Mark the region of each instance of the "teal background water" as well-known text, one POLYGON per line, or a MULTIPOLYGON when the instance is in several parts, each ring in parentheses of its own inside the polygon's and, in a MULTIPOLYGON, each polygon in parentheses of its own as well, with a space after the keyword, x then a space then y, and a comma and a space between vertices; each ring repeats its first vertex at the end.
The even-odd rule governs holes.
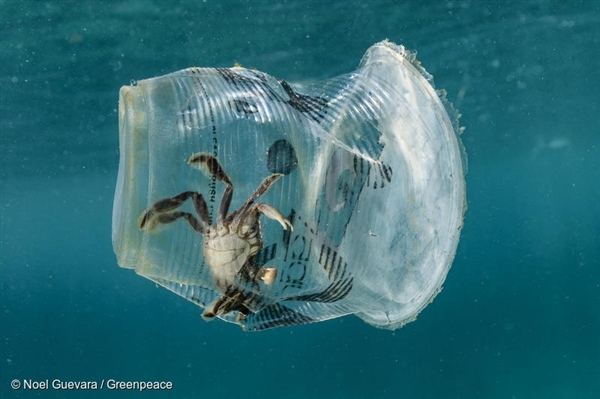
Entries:
POLYGON ((207 398, 599 398, 600 388, 600 1, 479 2, 475 1, 335 2, 173 1, 0 1, 1 238, 0 391, 1 398, 124 397, 207 398), (118 161, 117 99, 120 85, 192 66, 232 66, 235 61, 292 82, 323 79, 353 70, 369 45, 386 38, 418 51, 418 58, 462 114, 461 124, 467 127, 462 138, 469 155, 467 182, 469 207, 457 255, 441 294, 414 322, 394 332, 374 329, 353 316, 316 324, 250 334, 223 322, 204 323, 196 306, 117 265, 111 246, 111 212, 118 161), (41 381, 172 381, 173 390, 160 392, 35 390, 11 389, 13 379, 41 381))

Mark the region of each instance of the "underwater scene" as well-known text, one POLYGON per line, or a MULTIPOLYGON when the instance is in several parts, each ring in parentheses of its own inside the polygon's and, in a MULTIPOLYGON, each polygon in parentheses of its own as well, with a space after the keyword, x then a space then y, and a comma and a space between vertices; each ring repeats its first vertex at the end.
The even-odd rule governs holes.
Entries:
POLYGON ((0 398, 132 398, 240 398, 583 399, 600 397, 600 42, 600 1, 187 1, 0 1, 0 398))

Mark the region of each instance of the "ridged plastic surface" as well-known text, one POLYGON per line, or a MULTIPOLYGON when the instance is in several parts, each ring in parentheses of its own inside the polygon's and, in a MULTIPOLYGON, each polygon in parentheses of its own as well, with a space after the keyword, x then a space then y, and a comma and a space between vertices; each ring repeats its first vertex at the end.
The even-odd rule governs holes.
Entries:
MULTIPOLYGON (((214 157, 231 180, 233 191, 229 213, 238 210, 267 176, 283 174, 257 201, 278 210, 294 227, 286 230, 274 219, 261 215, 258 230, 262 248, 245 261, 253 268, 276 268, 276 279, 270 284, 236 276, 247 316, 235 310, 217 316, 252 331, 280 326, 310 323, 353 313, 374 326, 394 329, 414 319, 439 291, 455 255, 465 208, 464 156, 453 115, 431 84, 431 78, 404 48, 385 41, 370 47, 355 72, 311 85, 292 85, 258 71, 241 68, 192 68, 123 87, 119 95, 120 163, 113 215, 113 243, 120 267, 129 268, 207 309, 226 294, 215 281, 215 271, 206 264, 207 237, 192 228, 184 219, 158 224, 153 230, 140 230, 140 216, 160 200, 193 190, 204 198, 212 224, 217 225, 219 207, 226 183, 187 164, 192 155, 202 153, 214 157)), ((191 200, 177 208, 199 218, 191 200)))

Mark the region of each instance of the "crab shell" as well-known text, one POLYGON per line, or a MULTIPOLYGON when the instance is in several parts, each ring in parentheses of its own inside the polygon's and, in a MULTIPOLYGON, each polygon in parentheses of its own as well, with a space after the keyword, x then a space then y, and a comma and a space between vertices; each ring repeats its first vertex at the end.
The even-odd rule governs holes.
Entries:
POLYGON ((203 252, 205 257, 206 262, 218 287, 224 290, 231 286, 236 284, 235 280, 238 273, 241 269, 252 257, 258 253, 262 246, 262 242, 257 234, 258 230, 244 224, 236 231, 230 231, 226 225, 215 226, 211 226, 205 235, 203 252))

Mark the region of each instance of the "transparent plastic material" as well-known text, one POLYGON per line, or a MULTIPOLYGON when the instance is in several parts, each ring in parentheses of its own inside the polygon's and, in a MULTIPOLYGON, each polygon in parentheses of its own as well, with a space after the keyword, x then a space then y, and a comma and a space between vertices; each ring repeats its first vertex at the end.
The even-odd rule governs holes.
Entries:
POLYGON ((413 55, 400 46, 384 41, 369 48, 356 71, 312 85, 294 85, 255 70, 240 68, 192 68, 122 87, 119 104, 120 162, 113 214, 113 244, 120 267, 131 269, 202 307, 206 318, 216 317, 238 324, 249 331, 314 322, 352 314, 377 327, 395 329, 412 320, 439 293, 456 252, 465 209, 464 152, 459 140, 456 116, 413 55))

